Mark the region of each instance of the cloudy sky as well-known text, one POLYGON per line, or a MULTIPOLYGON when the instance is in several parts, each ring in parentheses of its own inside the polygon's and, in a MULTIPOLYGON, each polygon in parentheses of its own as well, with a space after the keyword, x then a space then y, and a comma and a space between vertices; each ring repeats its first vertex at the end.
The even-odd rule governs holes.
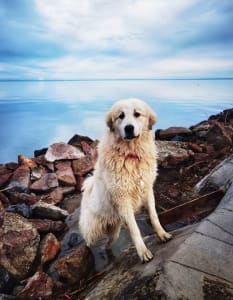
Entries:
POLYGON ((73 79, 118 78, 182 78, 205 77, 233 77, 233 0, 227 0, 101 0, 0 0, 0 79, 73 79))

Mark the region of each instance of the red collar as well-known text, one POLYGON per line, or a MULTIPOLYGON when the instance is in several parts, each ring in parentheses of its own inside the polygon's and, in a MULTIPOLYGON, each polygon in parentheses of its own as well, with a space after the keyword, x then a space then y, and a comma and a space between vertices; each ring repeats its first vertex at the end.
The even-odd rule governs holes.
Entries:
POLYGON ((137 154, 132 153, 128 153, 126 157, 126 158, 138 160, 139 162, 140 158, 137 154))

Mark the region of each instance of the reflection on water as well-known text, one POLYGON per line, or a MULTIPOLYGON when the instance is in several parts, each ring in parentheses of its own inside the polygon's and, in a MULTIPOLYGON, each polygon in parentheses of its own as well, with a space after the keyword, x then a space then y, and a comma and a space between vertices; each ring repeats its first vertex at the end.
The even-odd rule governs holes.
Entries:
POLYGON ((33 150, 48 146, 51 142, 66 141, 76 133, 89 136, 93 138, 100 138, 105 127, 104 120, 105 113, 116 100, 132 97, 144 99, 154 109, 158 117, 156 128, 165 128, 171 126, 190 126, 224 109, 232 107, 233 103, 233 80, 123 80, 117 81, 42 81, 0 82, 0 163, 10 161, 16 161, 19 153, 29 156, 33 156, 33 150))

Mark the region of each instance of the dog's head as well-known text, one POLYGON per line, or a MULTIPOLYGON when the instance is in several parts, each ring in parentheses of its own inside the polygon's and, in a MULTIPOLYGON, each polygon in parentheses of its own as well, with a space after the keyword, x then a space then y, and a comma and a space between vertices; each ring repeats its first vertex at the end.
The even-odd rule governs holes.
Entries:
POLYGON ((111 131, 115 133, 119 137, 126 140, 131 140, 140 136, 146 131, 151 130, 153 125, 157 119, 155 114, 146 103, 141 100, 137 99, 128 99, 126 100, 121 100, 115 103, 107 114, 106 118, 106 122, 111 131))

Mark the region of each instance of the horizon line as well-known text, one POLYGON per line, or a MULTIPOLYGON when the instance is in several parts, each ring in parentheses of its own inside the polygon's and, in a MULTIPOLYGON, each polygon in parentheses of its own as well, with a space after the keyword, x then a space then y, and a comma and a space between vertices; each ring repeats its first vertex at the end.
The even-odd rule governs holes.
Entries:
POLYGON ((58 81, 140 81, 147 80, 156 81, 160 81, 171 80, 169 81, 182 80, 186 81, 189 80, 233 80, 233 77, 200 77, 180 78, 171 78, 173 77, 165 78, 154 78, 147 77, 143 78, 96 78, 76 79, 0 79, 0 82, 6 82, 15 81, 13 82, 20 81, 18 82, 23 81, 43 82, 58 81))

